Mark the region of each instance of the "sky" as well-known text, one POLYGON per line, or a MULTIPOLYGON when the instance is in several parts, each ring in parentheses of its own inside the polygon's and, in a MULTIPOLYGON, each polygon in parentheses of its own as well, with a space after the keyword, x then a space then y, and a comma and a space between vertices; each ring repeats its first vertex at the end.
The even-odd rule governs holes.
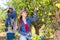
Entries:
POLYGON ((0 7, 1 9, 5 9, 8 8, 7 2, 10 2, 12 0, 0 0, 0 7))

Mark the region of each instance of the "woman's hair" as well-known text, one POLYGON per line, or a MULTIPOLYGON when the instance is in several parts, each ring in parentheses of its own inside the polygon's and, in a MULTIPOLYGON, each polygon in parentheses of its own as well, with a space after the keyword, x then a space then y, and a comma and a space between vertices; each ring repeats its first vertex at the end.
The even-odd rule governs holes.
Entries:
MULTIPOLYGON (((7 13, 11 12, 9 11, 8 9, 7 13)), ((13 10, 13 8, 8 8, 11 9, 13 10)))
POLYGON ((20 16, 20 19, 19 17, 18 21, 21 29, 22 25, 22 16, 20 16))

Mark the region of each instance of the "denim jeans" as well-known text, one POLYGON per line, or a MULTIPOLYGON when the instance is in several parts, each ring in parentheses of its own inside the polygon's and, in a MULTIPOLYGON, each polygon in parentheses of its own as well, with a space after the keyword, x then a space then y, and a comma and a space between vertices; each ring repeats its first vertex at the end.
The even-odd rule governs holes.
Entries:
POLYGON ((32 37, 34 37, 34 34, 30 34, 32 35, 25 36, 21 35, 19 39, 20 40, 31 40, 32 37))
POLYGON ((6 31, 8 31, 9 29, 13 30, 15 32, 17 27, 17 20, 15 22, 14 19, 11 19, 11 20, 6 20, 5 26, 6 26, 6 31), (10 25, 11 25, 11 26, 10 25), (11 28, 10 28, 11 27, 11 28))
POLYGON ((19 39, 20 40, 27 40, 26 37, 26 36, 21 35, 19 39))

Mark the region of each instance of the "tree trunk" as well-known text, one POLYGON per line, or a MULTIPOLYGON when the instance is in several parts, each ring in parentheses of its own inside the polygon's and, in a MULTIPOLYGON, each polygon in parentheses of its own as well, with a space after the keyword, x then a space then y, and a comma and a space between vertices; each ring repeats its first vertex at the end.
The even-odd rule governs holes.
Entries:
POLYGON ((39 35, 39 29, 41 28, 41 24, 40 26, 39 21, 37 21, 33 23, 35 30, 36 30, 36 34, 39 35))
POLYGON ((36 34, 39 35, 39 27, 37 26, 35 26, 36 34))

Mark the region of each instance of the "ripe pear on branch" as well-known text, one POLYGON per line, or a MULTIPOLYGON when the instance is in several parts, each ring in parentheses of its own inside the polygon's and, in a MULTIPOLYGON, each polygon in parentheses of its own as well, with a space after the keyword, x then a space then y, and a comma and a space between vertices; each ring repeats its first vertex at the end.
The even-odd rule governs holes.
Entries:
POLYGON ((60 3, 56 3, 56 7, 59 8, 60 8, 60 3))
POLYGON ((37 7, 35 7, 35 10, 39 10, 39 8, 37 7))

